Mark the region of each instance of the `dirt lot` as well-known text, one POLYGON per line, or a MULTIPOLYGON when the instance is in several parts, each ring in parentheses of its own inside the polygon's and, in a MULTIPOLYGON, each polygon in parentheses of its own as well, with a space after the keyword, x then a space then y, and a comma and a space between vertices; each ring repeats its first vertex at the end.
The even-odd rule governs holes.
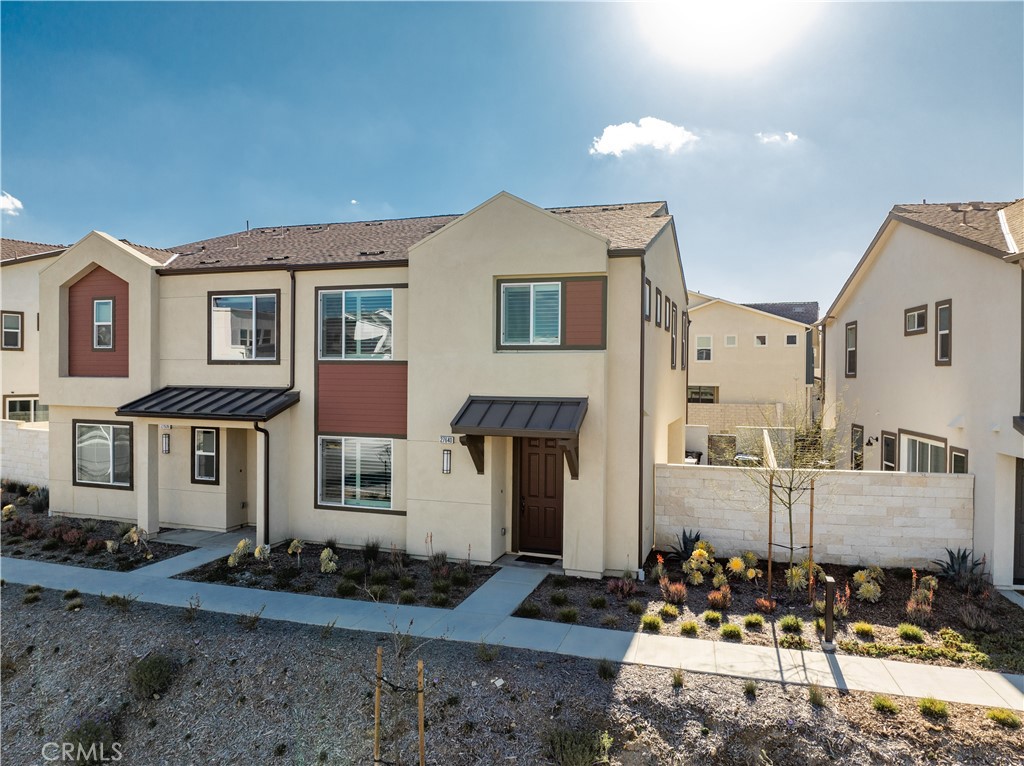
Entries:
MULTIPOLYGON (((552 763, 545 742, 552 731, 575 727, 612 736, 611 763, 632 766, 660 764, 969 764, 1003 766, 1021 762, 1024 736, 985 719, 983 709, 951 704, 947 721, 934 723, 922 717, 913 700, 896 698, 900 712, 886 716, 871 709, 871 695, 824 692, 824 708, 810 705, 805 687, 759 683, 755 698, 744 694, 743 681, 688 673, 674 689, 671 671, 626 665, 604 680, 596 662, 508 649, 493 656, 475 646, 439 641, 408 648, 406 664, 396 664, 393 637, 262 621, 249 632, 234 617, 199 613, 189 622, 186 610, 134 603, 120 609, 86 596, 79 611, 69 611, 60 592, 41 591, 39 602, 24 605, 25 586, 6 585, 2 594, 2 735, 4 763, 38 763, 44 743, 57 740, 81 716, 109 715, 126 764, 130 766, 236 764, 249 762, 355 764, 371 763, 374 656, 379 641, 385 646, 387 678, 398 686, 411 686, 414 659, 423 658, 426 668, 427 763, 449 766, 552 763), (170 686, 156 698, 137 699, 130 690, 129 671, 138 659, 158 653, 167 654, 180 669, 170 686)), ((385 759, 393 763, 415 763, 413 696, 385 694, 385 759), (391 713, 404 705, 407 715, 398 727, 391 713)))

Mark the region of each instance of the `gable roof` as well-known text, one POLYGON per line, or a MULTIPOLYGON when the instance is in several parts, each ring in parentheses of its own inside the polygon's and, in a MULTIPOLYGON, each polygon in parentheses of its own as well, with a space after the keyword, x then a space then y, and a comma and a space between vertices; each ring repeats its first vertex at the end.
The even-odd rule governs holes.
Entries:
POLYGON ((811 325, 818 321, 819 311, 819 304, 815 301, 810 302, 781 302, 759 303, 745 303, 741 305, 804 324, 811 325))
POLYGON ((126 239, 121 239, 120 241, 139 252, 152 258, 161 264, 165 265, 175 258, 177 254, 173 251, 164 249, 151 247, 132 242, 126 239))
MULTIPOLYGON (((227 270, 245 270, 289 267, 330 268, 335 266, 384 265, 401 265, 407 262, 410 247, 458 218, 460 214, 425 217, 276 227, 249 230, 184 244, 171 249, 180 255, 167 263, 161 273, 227 270)), ((615 205, 553 208, 547 211, 608 239, 609 254, 639 254, 672 220, 663 201, 615 205)))
POLYGON ((32 256, 44 255, 49 256, 58 255, 68 246, 64 245, 47 244, 4 238, 0 242, 0 261, 4 262, 23 259, 32 256))

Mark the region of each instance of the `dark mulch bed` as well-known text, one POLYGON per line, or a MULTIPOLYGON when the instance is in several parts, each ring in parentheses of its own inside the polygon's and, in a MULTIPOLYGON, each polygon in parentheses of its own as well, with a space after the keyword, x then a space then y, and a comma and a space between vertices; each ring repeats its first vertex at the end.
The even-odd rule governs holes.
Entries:
MULTIPOLYGON (((128 571, 186 552, 184 547, 154 542, 139 546, 121 542, 116 553, 108 553, 106 540, 120 541, 125 533, 132 527, 131 523, 51 516, 46 511, 34 512, 30 504, 15 506, 12 517, 2 523, 0 539, 0 553, 6 557, 29 559, 104 570, 128 571)), ((3 507, 16 501, 16 495, 3 492, 3 507)))
POLYGON ((337 556, 335 573, 321 572, 321 554, 326 546, 314 543, 304 543, 300 557, 288 554, 288 543, 272 548, 269 561, 257 560, 250 554, 243 556, 235 567, 230 567, 226 558, 202 566, 179 575, 178 579, 367 601, 394 602, 440 607, 455 607, 495 573, 497 568, 456 561, 441 561, 437 555, 433 562, 411 559, 402 551, 378 550, 375 556, 371 548, 347 549, 334 545, 330 546, 337 556))
MULTIPOLYGON (((786 561, 773 564, 773 598, 778 603, 774 614, 761 614, 754 603, 768 594, 765 576, 753 582, 730 581, 732 599, 719 624, 707 623, 702 616, 708 608, 708 595, 713 589, 709 575, 701 586, 687 585, 687 596, 676 617, 660 613, 666 604, 659 585, 649 577, 656 552, 645 567, 648 580, 637 583, 637 593, 622 599, 608 591, 611 578, 597 580, 549 575, 515 612, 522 616, 635 632, 644 631, 666 635, 681 635, 684 623, 697 623, 693 638, 723 641, 722 626, 739 626, 741 643, 768 646, 779 645, 820 651, 821 634, 814 624, 818 616, 810 605, 807 590, 792 594, 785 584, 786 561), (779 621, 790 614, 803 620, 802 629, 792 635, 782 631, 779 621), (660 616, 661 624, 644 627, 641 620, 646 616, 660 616), (747 625, 747 615, 761 615, 763 626, 747 625)), ((1024 611, 992 589, 982 598, 970 598, 942 579, 934 596, 932 619, 922 626, 923 641, 917 643, 900 639, 898 625, 909 622, 906 611, 913 576, 910 569, 886 569, 881 599, 873 604, 850 597, 848 618, 836 620, 836 639, 840 652, 941 665, 982 668, 1017 673, 1024 672, 1024 611), (866 638, 857 634, 853 627, 858 621, 870 624, 874 635, 866 638), (979 627, 978 620, 991 624, 979 627)), ((837 596, 845 597, 847 582, 855 594, 854 572, 864 567, 824 565, 824 571, 835 579, 837 596)), ((679 561, 665 563, 671 581, 682 580, 679 561)), ((824 583, 818 585, 816 599, 824 599, 824 583)), ((760 561, 757 567, 766 572, 766 562, 760 561)))

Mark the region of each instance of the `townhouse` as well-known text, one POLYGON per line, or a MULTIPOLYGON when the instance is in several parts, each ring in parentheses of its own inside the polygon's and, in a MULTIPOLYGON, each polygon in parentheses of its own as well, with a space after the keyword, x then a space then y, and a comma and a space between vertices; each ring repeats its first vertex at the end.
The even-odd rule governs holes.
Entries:
MULTIPOLYGON (((1024 201, 1017 202, 895 205, 823 319, 826 400, 840 405, 848 422, 849 450, 842 466, 859 470, 974 474, 974 545, 977 555, 984 553, 996 585, 1024 582, 1024 267, 1024 201)), ((922 513, 921 523, 938 527, 952 522, 922 513)))
POLYGON ((51 507, 56 513, 131 520, 146 530, 177 526, 223 531, 252 523, 259 542, 333 539, 356 546, 371 537, 421 555, 437 550, 487 563, 510 551, 562 559, 567 572, 592 576, 639 566, 653 544, 653 465, 681 461, 685 436, 685 284, 673 220, 664 202, 544 210, 502 192, 465 215, 254 229, 163 250, 144 248, 94 231, 66 250, 40 273, 41 315, 40 397, 49 404, 51 507))

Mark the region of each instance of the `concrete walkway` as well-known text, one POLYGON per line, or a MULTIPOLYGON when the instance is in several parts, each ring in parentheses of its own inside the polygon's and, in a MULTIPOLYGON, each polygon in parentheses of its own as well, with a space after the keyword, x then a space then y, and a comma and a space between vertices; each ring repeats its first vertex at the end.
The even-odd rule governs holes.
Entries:
POLYGON ((782 683, 817 684, 823 687, 914 697, 930 696, 952 702, 1024 710, 1024 676, 885 660, 618 631, 513 617, 511 613, 544 577, 547 572, 506 566, 453 610, 377 603, 168 579, 176 574, 228 554, 231 548, 201 548, 132 572, 122 573, 12 558, 0 558, 0 576, 10 583, 37 584, 57 590, 75 588, 84 593, 133 596, 144 602, 184 608, 196 596, 204 611, 243 615, 263 609, 263 618, 312 625, 378 632, 402 631, 416 636, 475 643, 479 642, 575 656, 782 683))

